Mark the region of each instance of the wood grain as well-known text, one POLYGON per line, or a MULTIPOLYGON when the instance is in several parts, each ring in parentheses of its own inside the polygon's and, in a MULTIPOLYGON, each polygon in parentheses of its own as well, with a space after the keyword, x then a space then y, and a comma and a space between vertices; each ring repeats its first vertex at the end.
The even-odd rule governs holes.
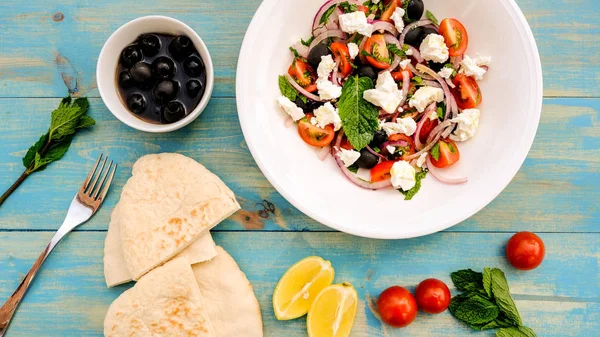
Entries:
MULTIPOLYGON (((259 170, 247 148, 240 129, 234 100, 229 98, 214 98, 200 118, 185 129, 165 135, 143 134, 125 126, 110 114, 99 99, 91 99, 91 114, 99 123, 91 130, 78 135, 66 157, 51 166, 45 171, 32 175, 0 209, 0 229, 55 229, 62 221, 71 199, 99 153, 103 152, 118 161, 120 166, 113 188, 105 204, 94 218, 78 230, 106 230, 109 214, 117 200, 119 191, 130 175, 132 163, 142 155, 166 151, 175 151, 193 157, 220 175, 239 197, 242 206, 246 211, 221 224, 216 230, 264 229, 271 231, 328 230, 298 211, 276 192, 259 170), (221 165, 225 161, 236 165, 221 165), (274 206, 274 212, 270 212, 270 205, 274 206), (41 214, 38 209, 47 210, 41 214)), ((596 178, 600 167, 600 99, 546 99, 540 127, 533 147, 523 167, 508 188, 493 202, 481 212, 449 231, 495 231, 510 232, 526 229, 544 232, 599 232, 600 180, 596 178)), ((0 134, 4 135, 0 154, 0 188, 7 188, 22 172, 21 157, 48 125, 48 110, 57 105, 58 99, 0 99, 0 113, 6 122, 0 124, 0 134)))
MULTIPOLYGON (((338 233, 255 233, 218 233, 213 236, 237 261, 253 285, 261 305, 265 326, 265 336, 279 336, 302 337, 306 336, 304 319, 287 322, 277 322, 272 314, 271 296, 277 281, 288 267, 301 258, 311 255, 319 255, 331 261, 336 271, 336 282, 351 282, 357 288, 361 302, 352 336, 470 336, 471 331, 446 313, 434 317, 420 313, 415 322, 406 329, 395 330, 382 326, 365 304, 389 286, 397 284, 413 289, 422 279, 436 277, 450 284, 449 272, 463 268, 483 269, 488 266, 496 266, 505 270, 518 307, 526 324, 543 337, 596 336, 600 326, 600 254, 597 244, 600 234, 542 234, 547 248, 546 258, 540 268, 530 272, 518 272, 507 265, 501 249, 510 236, 502 234, 440 233, 423 238, 400 241, 381 241, 357 238, 338 233)), ((7 336, 101 336, 103 318, 108 306, 127 286, 110 289, 105 288, 102 272, 102 252, 105 233, 77 233, 72 234, 56 248, 42 269, 16 315, 7 336)), ((0 233, 0 270, 5 271, 0 279, 0 299, 7 297, 47 240, 51 233, 0 233)), ((491 334, 472 332, 476 336, 490 336, 491 334)))
MULTIPOLYGON (((234 2, 181 0, 174 3, 159 0, 132 1, 125 3, 119 0, 98 1, 92 0, 60 1, 52 6, 43 0, 8 0, 0 3, 0 36, 2 40, 0 51, 0 97, 62 97, 66 92, 64 73, 68 76, 69 90, 75 89, 73 78, 77 79, 76 93, 95 97, 99 96, 95 83, 95 67, 98 55, 105 41, 112 32, 126 22, 140 16, 159 13, 180 19, 187 23, 201 35, 211 52, 215 64, 216 74, 215 97, 232 97, 234 93, 234 82, 238 53, 245 31, 261 0, 238 0, 234 2)), ((598 21, 599 3, 595 1, 571 0, 517 0, 528 20, 538 43, 544 70, 545 96, 597 97, 600 84, 600 25, 598 21)))

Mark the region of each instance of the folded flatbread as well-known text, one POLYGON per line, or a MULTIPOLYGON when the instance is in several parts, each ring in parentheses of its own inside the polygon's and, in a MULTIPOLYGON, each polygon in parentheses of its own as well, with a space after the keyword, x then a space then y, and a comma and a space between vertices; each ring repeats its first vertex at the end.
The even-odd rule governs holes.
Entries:
POLYGON ((217 246, 217 256, 212 260, 193 265, 192 268, 212 326, 217 337, 263 337, 262 319, 259 304, 255 296, 252 286, 233 258, 222 248, 217 246))
POLYGON ((133 166, 132 175, 123 188, 118 210, 115 215, 121 241, 121 249, 124 263, 133 280, 137 280, 146 273, 177 255, 219 223, 240 209, 233 193, 219 178, 193 159, 175 153, 164 153, 141 157, 133 166))
MULTIPOLYGON (((116 214, 120 206, 117 204, 112 213, 107 235, 105 240, 104 251, 104 270, 105 280, 108 287, 112 287, 129 282, 133 280, 132 276, 128 269, 123 256, 119 228, 116 214)), ((177 255, 177 257, 186 256, 191 264, 207 261, 215 257, 217 253, 215 244, 210 233, 206 233, 177 255)))
POLYGON ((179 257, 151 271, 136 283, 134 287, 126 291, 113 302, 108 310, 104 323, 104 337, 216 337, 198 287, 195 280, 190 264, 186 257, 179 257))

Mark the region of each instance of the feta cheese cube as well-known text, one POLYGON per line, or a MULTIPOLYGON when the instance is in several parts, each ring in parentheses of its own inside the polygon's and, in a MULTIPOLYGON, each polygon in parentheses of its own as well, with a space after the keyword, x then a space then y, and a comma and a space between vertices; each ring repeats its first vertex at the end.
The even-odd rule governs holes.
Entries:
POLYGON ((444 67, 438 73, 439 76, 443 78, 448 79, 451 77, 454 72, 454 68, 444 67))
POLYGON ((347 46, 349 50, 349 52, 351 59, 355 59, 359 52, 359 48, 357 44, 353 43, 349 43, 347 46))
POLYGON ((332 71, 336 68, 336 64, 333 59, 331 55, 321 56, 321 61, 318 66, 317 71, 318 77, 321 78, 328 79, 328 78, 332 71))
POLYGON ((360 154, 358 151, 352 150, 348 150, 341 148, 339 153, 338 151, 338 157, 342 160, 346 168, 347 167, 351 166, 360 158, 360 154))
POLYGON ((429 153, 423 153, 418 159, 416 163, 417 167, 422 168, 426 168, 427 166, 426 161, 428 154, 429 153))
POLYGON ((338 111, 330 102, 328 102, 313 111, 315 117, 311 118, 311 123, 318 126, 322 128, 330 124, 334 124, 334 130, 337 131, 341 128, 342 124, 338 111))
POLYGON ((444 94, 443 89, 429 86, 423 86, 417 90, 409 101, 409 106, 416 108, 419 112, 423 112, 431 103, 436 102, 442 102, 444 98, 444 94))
POLYGON ((342 32, 343 31, 350 34, 358 33, 365 36, 372 36, 373 26, 367 22, 367 18, 364 12, 360 11, 350 13, 339 15, 339 21, 342 32))
POLYGON ((401 7, 399 5, 394 11, 391 17, 394 23, 396 28, 400 33, 404 30, 405 26, 403 19, 403 18, 405 14, 405 10, 401 7))
POLYGON ((389 145, 387 146, 386 147, 386 148, 389 154, 394 154, 396 150, 396 147, 389 145))
POLYGON ((479 126, 480 115, 480 111, 477 109, 467 109, 462 111, 457 117, 450 121, 458 123, 457 129, 449 136, 451 140, 459 142, 466 141, 474 136, 479 126))
POLYGON ((482 57, 476 58, 472 58, 465 54, 463 59, 461 63, 460 71, 459 72, 467 76, 471 76, 478 80, 482 80, 484 75, 488 71, 480 66, 488 66, 491 62, 491 57, 484 58, 482 57))
POLYGON ((407 69, 408 65, 412 62, 411 61, 410 59, 408 59, 401 61, 399 64, 401 69, 403 70, 407 69))
POLYGON ((407 56, 412 56, 414 54, 412 49, 409 48, 405 53, 407 56))
POLYGON ((390 172, 391 174, 391 180, 393 187, 397 189, 401 189, 404 191, 408 191, 412 189, 416 184, 416 172, 415 168, 405 161, 401 160, 393 164, 390 172))
POLYGON ((302 109, 297 106, 296 104, 286 97, 281 95, 278 99, 278 103, 281 108, 295 121, 297 121, 305 117, 305 115, 302 109))
POLYGON ((366 90, 363 95, 363 98, 369 102, 384 109, 386 112, 391 113, 395 112, 401 101, 404 93, 398 87, 388 70, 378 75, 375 89, 366 90))
POLYGON ((449 52, 448 48, 445 43, 443 36, 436 34, 430 34, 423 40, 419 48, 422 56, 426 60, 431 61, 439 63, 443 63, 447 61, 449 57, 449 52))
POLYGON ((404 118, 396 120, 398 122, 380 122, 380 128, 385 131, 388 136, 395 134, 404 134, 408 136, 412 136, 415 132, 417 128, 416 122, 411 118, 404 118))
POLYGON ((336 99, 340 97, 342 92, 342 87, 336 85, 332 82, 326 79, 319 78, 316 83, 320 99, 325 100, 332 100, 336 99))

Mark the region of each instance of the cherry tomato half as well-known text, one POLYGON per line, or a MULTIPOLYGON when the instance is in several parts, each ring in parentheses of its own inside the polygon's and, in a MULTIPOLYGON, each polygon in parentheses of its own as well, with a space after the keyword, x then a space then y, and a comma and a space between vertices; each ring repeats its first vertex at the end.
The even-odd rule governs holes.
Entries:
POLYGON ((382 14, 381 16, 381 20, 385 21, 392 22, 391 17, 398 6, 402 4, 400 0, 394 0, 388 1, 390 0, 386 1, 385 2, 385 10, 382 14))
POLYGON ((339 70, 343 77, 348 76, 352 72, 353 68, 353 63, 350 57, 349 49, 346 44, 338 42, 334 42, 329 46, 333 54, 334 58, 339 66, 339 70))
POLYGON ((396 134, 389 136, 389 141, 405 141, 408 145, 403 147, 398 147, 399 149, 403 151, 403 155, 401 159, 405 158, 405 157, 413 154, 416 152, 416 148, 414 142, 412 138, 404 134, 396 134))
POLYGON ((299 59, 295 59, 292 63, 288 70, 288 74, 301 86, 305 89, 310 92, 316 92, 317 90, 316 81, 317 77, 315 71, 310 65, 299 59))
POLYGON ((416 287, 416 300, 419 308, 423 311, 430 314, 439 314, 447 309, 451 300, 451 294, 446 284, 438 279, 431 278, 423 281, 416 287))
POLYGON ((545 245, 541 238, 535 234, 530 232, 519 232, 511 237, 506 247, 506 256, 510 263, 516 268, 522 270, 532 270, 539 266, 543 261, 545 254, 545 245))
POLYGON ((333 140, 335 136, 335 133, 333 125, 328 125, 323 128, 311 124, 310 119, 314 116, 311 114, 306 114, 306 117, 299 121, 298 126, 298 132, 301 138, 308 144, 315 147, 324 147, 330 144, 333 140))
POLYGON ((366 56, 366 60, 374 67, 380 69, 387 69, 390 65, 390 58, 389 51, 386 44, 384 36, 381 34, 374 34, 367 39, 363 47, 366 52, 372 56, 366 56))
POLYGON ((441 168, 445 168, 450 166, 458 162, 460 158, 460 154, 458 148, 454 142, 449 139, 439 140, 439 157, 437 160, 431 156, 431 163, 436 167, 441 168))
POLYGON ((455 19, 451 18, 446 18, 440 23, 440 27, 439 32, 444 38, 446 44, 449 49, 449 56, 459 56, 464 54, 468 46, 468 35, 466 30, 462 23, 455 19))
POLYGON ((378 299, 378 311, 383 321, 393 327, 399 328, 407 326, 413 322, 417 315, 418 310, 417 303, 414 296, 405 288, 398 286, 393 286, 382 292, 378 299))
POLYGON ((374 167, 372 168, 370 173, 371 177, 371 182, 374 182, 372 183, 383 181, 391 178, 391 174, 390 172, 392 167, 395 162, 396 161, 387 161, 378 164, 374 167))
POLYGON ((409 73, 408 74, 409 79, 412 79, 414 76, 413 72, 408 68, 407 69, 399 70, 391 73, 392 76, 395 81, 402 81, 403 79, 403 73, 405 72, 409 73))
POLYGON ((429 119, 429 116, 425 116, 421 117, 426 119, 423 123, 419 136, 421 143, 425 143, 431 132, 439 124, 439 120, 437 119, 433 120, 429 119))
POLYGON ((453 82, 456 87, 452 91, 457 103, 458 107, 462 109, 469 109, 477 107, 482 101, 482 97, 480 89, 475 79, 471 77, 467 76, 463 74, 458 74, 454 77, 453 82))

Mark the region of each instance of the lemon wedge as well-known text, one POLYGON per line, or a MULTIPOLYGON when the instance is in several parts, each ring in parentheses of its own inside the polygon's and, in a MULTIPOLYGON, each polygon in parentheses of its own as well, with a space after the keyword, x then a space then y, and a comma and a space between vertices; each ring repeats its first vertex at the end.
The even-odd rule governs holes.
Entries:
POLYGON ((307 321, 308 337, 348 337, 355 320, 358 302, 357 292, 351 284, 347 283, 343 283, 330 286, 322 290, 315 300, 308 313, 307 321))
POLYGON ((330 262, 316 256, 311 256, 301 260, 289 268, 279 281, 275 289, 273 296, 273 304, 275 315, 278 320, 291 320, 302 316, 306 314, 317 296, 322 290, 333 283, 335 272, 330 262))

